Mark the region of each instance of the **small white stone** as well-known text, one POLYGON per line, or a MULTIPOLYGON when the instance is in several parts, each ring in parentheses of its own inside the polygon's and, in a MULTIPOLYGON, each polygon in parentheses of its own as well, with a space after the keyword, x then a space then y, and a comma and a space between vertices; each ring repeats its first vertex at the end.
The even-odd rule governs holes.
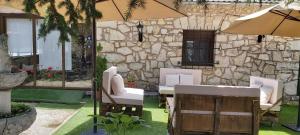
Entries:
POLYGON ((131 50, 127 47, 121 47, 123 48, 119 48, 118 47, 117 52, 121 54, 126 55, 132 54, 132 50, 131 50))
POLYGON ((159 43, 157 43, 152 46, 152 51, 150 51, 154 54, 159 54, 161 48, 161 44, 159 43))

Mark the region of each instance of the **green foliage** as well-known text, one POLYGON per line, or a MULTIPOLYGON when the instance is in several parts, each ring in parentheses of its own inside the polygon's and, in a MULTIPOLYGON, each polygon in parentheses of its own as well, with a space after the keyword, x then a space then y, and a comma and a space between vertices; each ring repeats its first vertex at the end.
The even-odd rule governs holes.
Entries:
POLYGON ((137 116, 131 116, 120 113, 108 113, 107 116, 99 116, 100 121, 99 124, 100 127, 104 128, 108 135, 126 135, 128 129, 132 129, 142 127, 150 127, 144 123, 146 122, 137 116))
POLYGON ((0 113, 0 119, 3 118, 8 118, 13 117, 19 114, 21 114, 25 112, 30 110, 30 107, 24 104, 14 103, 12 103, 11 109, 11 113, 0 113))
POLYGON ((0 48, 2 48, 6 50, 8 49, 8 43, 7 45, 8 37, 6 34, 0 34, 0 48))
MULTIPOLYGON (((98 89, 99 89, 102 83, 102 77, 103 73, 107 68, 107 60, 106 58, 101 56, 102 55, 100 55, 96 57, 96 85, 98 89)), ((97 49, 96 47, 97 52, 101 52, 103 48, 100 43, 99 45, 98 43, 97 49)))
POLYGON ((127 79, 128 82, 134 82, 136 79, 136 77, 132 74, 128 74, 127 79))
POLYGON ((127 20, 131 17, 132 13, 133 10, 139 7, 146 8, 144 7, 145 1, 143 0, 130 0, 128 6, 128 8, 125 14, 125 18, 123 19, 127 20))

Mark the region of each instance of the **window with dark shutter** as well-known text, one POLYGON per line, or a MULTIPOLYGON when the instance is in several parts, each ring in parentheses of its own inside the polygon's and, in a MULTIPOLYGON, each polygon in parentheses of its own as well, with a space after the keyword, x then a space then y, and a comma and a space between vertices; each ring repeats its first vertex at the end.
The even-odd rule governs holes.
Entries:
POLYGON ((215 31, 211 30, 184 30, 183 33, 183 40, 182 59, 182 65, 185 66, 213 66, 214 60, 214 49, 215 35, 215 31))

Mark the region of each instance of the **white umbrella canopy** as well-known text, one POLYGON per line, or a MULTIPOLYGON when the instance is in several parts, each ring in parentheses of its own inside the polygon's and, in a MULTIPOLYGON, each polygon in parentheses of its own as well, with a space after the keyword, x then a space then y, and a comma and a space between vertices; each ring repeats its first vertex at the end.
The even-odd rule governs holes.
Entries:
POLYGON ((222 31, 224 32, 234 34, 257 35, 272 35, 276 36, 293 37, 300 37, 300 4, 298 3, 293 3, 286 5, 285 3, 281 3, 274 6, 268 8, 249 15, 236 19, 237 20, 226 29, 222 31))

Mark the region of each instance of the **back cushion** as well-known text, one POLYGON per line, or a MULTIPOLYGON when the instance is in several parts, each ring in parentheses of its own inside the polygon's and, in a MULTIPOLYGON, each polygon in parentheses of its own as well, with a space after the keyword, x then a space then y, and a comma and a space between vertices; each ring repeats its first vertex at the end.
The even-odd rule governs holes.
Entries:
POLYGON ((192 74, 180 74, 180 85, 193 85, 194 83, 194 78, 192 74))
POLYGON ((117 68, 113 66, 103 72, 103 76, 102 80, 103 79, 102 83, 104 90, 107 90, 105 91, 109 94, 111 94, 111 89, 112 91, 111 86, 111 80, 113 76, 117 74, 117 68))
POLYGON ((126 93, 124 85, 124 82, 122 76, 119 74, 117 74, 113 76, 111 80, 111 85, 113 92, 113 94, 118 96, 122 95, 126 93))
POLYGON ((171 87, 179 84, 180 83, 179 80, 179 74, 167 74, 166 77, 166 86, 171 86, 171 87))
POLYGON ((264 85, 264 87, 263 85, 260 89, 260 102, 261 104, 265 104, 269 103, 270 99, 272 95, 273 90, 274 88, 273 87, 264 85))

